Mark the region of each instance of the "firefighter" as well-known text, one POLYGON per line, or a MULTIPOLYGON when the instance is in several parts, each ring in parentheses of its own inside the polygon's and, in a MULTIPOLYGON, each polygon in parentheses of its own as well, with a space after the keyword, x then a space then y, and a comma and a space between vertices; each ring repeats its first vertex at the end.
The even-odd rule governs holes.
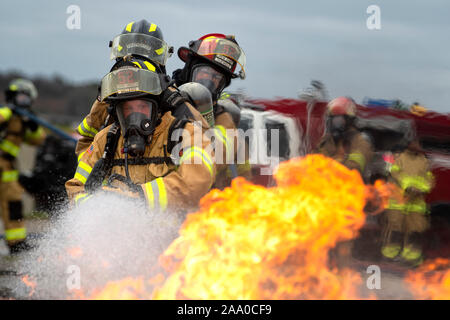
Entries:
MULTIPOLYGON (((129 56, 135 57, 142 60, 142 67, 150 66, 155 71, 159 73, 166 74, 165 66, 167 59, 171 56, 173 48, 168 46, 164 40, 160 27, 143 19, 136 22, 131 22, 126 25, 121 34, 115 37, 110 43, 111 51, 110 58, 118 63, 129 56)), ((112 122, 108 112, 109 104, 97 97, 92 106, 90 112, 82 121, 76 129, 78 133, 82 136, 79 140, 76 147, 76 153, 79 159, 90 145, 99 130, 112 122)), ((174 116, 178 118, 182 118, 186 117, 192 120, 200 121, 203 127, 208 128, 207 122, 202 118, 200 114, 178 90, 174 86, 169 86, 164 93, 164 98, 161 104, 161 111, 171 111, 174 116)))
POLYGON ((343 164, 350 169, 355 169, 364 177, 366 165, 371 161, 373 154, 373 147, 369 136, 359 131, 355 126, 356 112, 356 105, 352 99, 345 97, 338 97, 329 102, 327 106, 326 133, 319 145, 319 153, 323 154, 343 164))
POLYGON ((137 66, 136 62, 141 65, 145 64, 144 60, 133 59, 112 69, 102 80, 100 98, 102 102, 107 102, 111 108, 111 114, 115 121, 95 135, 93 142, 80 159, 74 178, 66 182, 66 189, 70 200, 76 205, 88 199, 98 190, 117 192, 144 199, 150 210, 184 212, 197 206, 200 198, 208 192, 215 179, 215 162, 210 140, 203 134, 204 128, 187 119, 180 121, 169 112, 162 112, 161 107, 162 94, 168 85, 165 75, 155 72, 150 68, 144 69, 137 66), (181 128, 182 134, 177 141, 170 140, 171 132, 181 128), (201 140, 195 137, 195 130, 201 135, 201 140))
POLYGON ((403 152, 395 153, 393 161, 389 166, 390 175, 387 180, 397 185, 400 191, 399 196, 390 199, 384 218, 384 224, 382 233, 383 243, 381 250, 383 257, 389 260, 400 260, 411 266, 417 266, 423 261, 422 248, 422 236, 429 226, 429 219, 425 196, 431 191, 434 181, 433 176, 430 170, 430 164, 420 145, 416 137, 403 152))
MULTIPOLYGON (((373 148, 370 138, 365 134, 360 132, 355 126, 356 112, 356 105, 352 99, 345 97, 338 97, 329 102, 327 106, 326 132, 320 143, 318 152, 335 160, 346 166, 347 168, 356 170, 364 177, 366 166, 371 160, 373 155, 373 148)), ((348 266, 352 259, 353 240, 338 243, 335 249, 331 253, 333 261, 338 267, 344 267, 348 266)))
POLYGON ((178 87, 190 82, 200 83, 208 88, 212 96, 214 117, 214 127, 215 135, 224 147, 223 154, 218 170, 215 187, 222 188, 230 185, 231 179, 239 174, 250 178, 251 174, 247 147, 239 141, 236 130, 239 124, 240 110, 223 90, 230 85, 232 79, 240 78, 245 80, 245 54, 237 42, 234 36, 215 33, 205 35, 194 41, 189 41, 189 47, 180 47, 177 53, 180 59, 185 63, 184 68, 173 71, 173 78, 178 87), (238 147, 244 154, 243 160, 238 157, 238 147), (229 132, 234 133, 228 137, 229 132), (241 68, 237 73, 237 68, 241 68))
POLYGON ((0 199, 2 215, 2 220, 4 224, 6 241, 12 254, 16 253, 29 248, 29 244, 26 240, 27 234, 22 210, 22 198, 24 190, 18 181, 19 175, 17 168, 16 158, 19 153, 22 142, 32 145, 39 145, 45 140, 45 132, 37 123, 17 114, 19 108, 29 112, 33 103, 37 97, 37 91, 34 85, 31 81, 24 79, 15 79, 9 85, 5 93, 7 105, 0 108, 0 123, 1 131, 0 154, 1 187, 0 188, 0 199))

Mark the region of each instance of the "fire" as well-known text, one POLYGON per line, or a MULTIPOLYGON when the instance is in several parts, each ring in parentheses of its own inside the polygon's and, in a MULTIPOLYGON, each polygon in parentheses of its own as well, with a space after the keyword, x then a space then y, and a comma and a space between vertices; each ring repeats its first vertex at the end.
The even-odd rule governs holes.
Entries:
POLYGON ((338 242, 355 238, 365 221, 364 209, 367 190, 359 174, 330 159, 320 155, 311 155, 304 158, 291 160, 280 165, 275 175, 278 187, 268 188, 254 185, 241 178, 233 180, 232 186, 222 191, 213 190, 202 199, 200 210, 188 216, 180 231, 180 235, 160 258, 160 262, 169 274, 165 282, 154 291, 153 298, 161 299, 358 299, 357 287, 361 282, 359 275, 349 270, 342 272, 329 268, 328 253, 338 242))
POLYGON ((26 275, 22 277, 22 280, 25 284, 27 286, 30 288, 31 288, 29 295, 30 298, 34 293, 36 288, 36 282, 31 279, 28 275, 26 275))
POLYGON ((320 155, 310 155, 304 158, 294 159, 281 164, 275 174, 277 186, 271 188, 255 185, 242 178, 234 179, 231 187, 222 191, 214 189, 202 199, 198 212, 189 214, 180 230, 180 235, 160 257, 159 262, 166 275, 160 274, 146 282, 141 279, 130 278, 110 283, 92 295, 93 299, 293 299, 359 299, 358 286, 362 284, 360 275, 350 270, 338 270, 330 267, 328 252, 339 242, 355 238, 365 221, 364 207, 367 199, 377 193, 381 204, 385 202, 388 193, 385 185, 377 184, 368 191, 358 172, 349 170, 338 162, 320 155))
POLYGON ((416 270, 408 273, 405 280, 410 287, 417 299, 450 300, 450 259, 439 258, 435 260, 427 262, 416 270))

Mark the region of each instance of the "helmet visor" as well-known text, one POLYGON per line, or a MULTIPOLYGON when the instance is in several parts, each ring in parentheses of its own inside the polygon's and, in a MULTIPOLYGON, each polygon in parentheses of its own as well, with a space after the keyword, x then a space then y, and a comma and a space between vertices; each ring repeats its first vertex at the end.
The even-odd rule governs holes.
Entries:
POLYGON ((159 95, 163 91, 159 75, 157 73, 142 69, 131 67, 124 67, 109 73, 102 79, 100 98, 102 102, 109 97, 116 94, 121 94, 137 92, 150 94, 153 95, 159 95))
POLYGON ((216 70, 212 67, 208 65, 199 65, 193 69, 192 73, 192 77, 191 81, 202 84, 210 91, 212 95, 218 95, 223 89, 226 83, 226 78, 224 74, 216 70))
POLYGON ((169 47, 164 41, 155 37, 149 35, 137 33, 130 33, 128 34, 121 34, 115 37, 112 42, 110 58, 111 60, 123 57, 129 55, 139 55, 161 65, 165 65, 169 55, 169 47))
POLYGON ((202 40, 196 53, 203 56, 216 55, 214 60, 233 72, 235 68, 235 63, 239 64, 241 68, 240 74, 241 78, 245 78, 245 71, 246 57, 244 51, 235 43, 227 39, 215 38, 209 38, 202 40))

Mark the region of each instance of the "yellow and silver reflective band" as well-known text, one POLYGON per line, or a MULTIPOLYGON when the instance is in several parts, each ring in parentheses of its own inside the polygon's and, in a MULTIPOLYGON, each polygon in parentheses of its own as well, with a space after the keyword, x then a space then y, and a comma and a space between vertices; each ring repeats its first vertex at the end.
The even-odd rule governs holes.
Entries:
POLYGON ((42 127, 38 127, 38 129, 37 130, 33 132, 29 130, 26 131, 25 136, 25 140, 29 140, 38 139, 42 137, 44 133, 44 131, 42 127))
POLYGON ((396 201, 392 199, 390 199, 387 208, 393 210, 403 211, 405 208, 405 204, 399 203, 396 201))
POLYGON ((390 167, 390 172, 396 172, 400 171, 400 167, 398 165, 394 164, 390 167))
POLYGON ((77 194, 74 199, 75 205, 78 205, 92 197, 92 195, 85 193, 79 193, 81 194, 77 194))
POLYGON ((86 137, 90 137, 93 138, 98 132, 98 130, 88 125, 87 120, 85 117, 84 119, 77 128, 77 132, 81 135, 86 137))
POLYGON ((19 175, 19 171, 17 170, 12 170, 10 171, 3 171, 2 174, 2 182, 13 182, 18 180, 19 175))
POLYGON ((91 167, 86 163, 82 161, 80 161, 76 170, 76 172, 74 177, 84 184, 85 184, 87 179, 89 176, 92 170, 92 167, 91 167))
POLYGON ((1 150, 15 157, 17 157, 18 154, 21 148, 10 141, 5 139, 0 143, 0 150, 1 150))
POLYGON ((410 261, 419 259, 422 257, 422 253, 420 249, 414 248, 410 246, 408 246, 404 248, 401 254, 402 258, 403 258, 410 261))
POLYGON ((85 153, 87 151, 84 151, 80 153, 77 159, 78 164, 85 153))
POLYGON ((222 143, 225 147, 225 151, 226 153, 227 159, 231 159, 231 158, 234 154, 232 149, 232 145, 231 145, 226 133, 226 129, 222 126, 220 125, 216 125, 214 128, 215 135, 222 143))
POLYGON ((231 96, 230 94, 226 92, 222 92, 221 96, 220 96, 219 100, 224 100, 230 98, 231 96))
POLYGON ((365 165, 365 158, 363 154, 359 153, 350 153, 348 157, 348 161, 353 161, 359 164, 361 171, 364 171, 365 165))
POLYGON ((184 151, 179 163, 179 165, 184 164, 182 163, 188 159, 191 159, 195 157, 199 158, 208 169, 211 175, 211 177, 214 177, 213 168, 213 163, 210 156, 204 149, 197 147, 190 147, 184 151))
POLYGON ((8 121, 11 117, 12 116, 12 112, 10 108, 6 107, 0 107, 0 116, 2 116, 4 120, 4 121, 8 121))
POLYGON ((151 209, 158 209, 164 212, 167 208, 167 194, 163 179, 161 177, 149 182, 144 184, 143 188, 148 204, 151 209))
POLYGON ((13 229, 6 229, 5 232, 5 240, 7 241, 24 240, 26 237, 27 233, 26 228, 15 228, 13 229))
POLYGON ((381 251, 383 256, 387 257, 388 258, 394 258, 399 254, 401 250, 401 246, 396 244, 392 245, 389 245, 382 247, 381 251))
POLYGON ((423 192, 429 192, 431 188, 431 184, 424 178, 420 176, 405 176, 400 179, 401 189, 405 190, 410 187, 413 187, 418 189, 423 192))
POLYGON ((425 201, 421 200, 422 201, 410 202, 406 203, 405 206, 404 210, 408 213, 417 213, 426 214, 427 212, 427 205, 425 201))

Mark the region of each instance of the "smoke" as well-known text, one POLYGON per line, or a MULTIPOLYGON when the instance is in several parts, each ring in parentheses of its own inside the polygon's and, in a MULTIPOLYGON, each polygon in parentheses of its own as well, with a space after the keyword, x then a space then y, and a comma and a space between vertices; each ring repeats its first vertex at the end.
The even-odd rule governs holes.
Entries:
MULTIPOLYGON (((137 276, 150 277, 156 273, 157 258, 176 237, 183 218, 179 215, 168 213, 149 212, 140 200, 125 198, 115 194, 104 194, 98 194, 74 209, 63 212, 51 224, 44 237, 36 242, 36 249, 22 256, 17 262, 17 267, 20 273, 25 274, 37 284, 32 297, 36 299, 54 299, 81 298, 77 292, 82 292, 83 296, 88 296, 97 288, 102 288, 107 282, 129 277, 137 276)), ((16 286, 15 296, 26 296, 30 290, 22 285, 16 286), (29 291, 23 293, 24 288, 29 291)))

